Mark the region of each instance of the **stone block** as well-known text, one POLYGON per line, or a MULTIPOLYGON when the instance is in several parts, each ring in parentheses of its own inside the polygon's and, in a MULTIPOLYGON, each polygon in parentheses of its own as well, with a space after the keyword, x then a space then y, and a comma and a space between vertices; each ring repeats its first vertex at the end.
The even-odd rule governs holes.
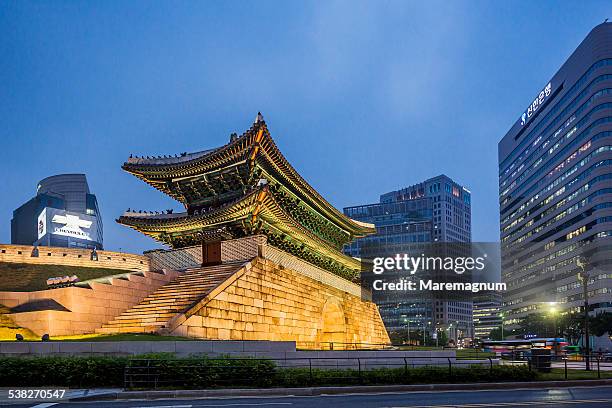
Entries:
POLYGON ((348 351, 322 350, 324 351, 319 351, 319 358, 349 358, 349 351, 348 351))
POLYGON ((194 326, 187 326, 187 331, 188 337, 193 338, 205 338, 206 336, 206 328, 202 327, 194 326))
POLYGON ((191 326, 202 327, 203 325, 203 320, 201 316, 196 315, 192 315, 183 323, 184 325, 191 326))
POLYGON ((92 342, 63 342, 59 344, 59 352, 66 354, 88 354, 92 352, 92 342))
POLYGON ((244 352, 250 354, 254 356, 254 357, 267 359, 278 360, 284 360, 285 358, 285 352, 280 352, 268 351, 266 352, 244 352))
POLYGON ((135 341, 131 342, 119 342, 120 346, 119 348, 122 353, 134 355, 138 355, 150 353, 152 352, 152 344, 155 342, 145 341, 135 341))
POLYGON ((175 342, 176 353, 185 354, 196 354, 209 353, 213 352, 213 341, 203 340, 205 341, 179 341, 175 342))
POLYGON ((220 353, 233 352, 240 352, 245 351, 244 346, 245 341, 235 341, 230 340, 226 341, 212 341, 212 351, 220 353))
POLYGON ((92 346, 91 351, 95 354, 99 353, 100 354, 108 354, 121 353, 122 351, 119 346, 120 343, 116 342, 91 342, 92 346))
POLYGON ((176 343, 180 343, 179 342, 169 341, 155 341, 151 342, 151 352, 154 353, 175 353, 176 351, 176 343))
POLYGON ((5 354, 30 354, 30 347, 29 343, 13 342, 0 342, 0 353, 5 354))
POLYGON ((59 343, 49 342, 38 342, 36 343, 30 343, 30 353, 37 355, 47 355, 57 353, 59 352, 59 343))

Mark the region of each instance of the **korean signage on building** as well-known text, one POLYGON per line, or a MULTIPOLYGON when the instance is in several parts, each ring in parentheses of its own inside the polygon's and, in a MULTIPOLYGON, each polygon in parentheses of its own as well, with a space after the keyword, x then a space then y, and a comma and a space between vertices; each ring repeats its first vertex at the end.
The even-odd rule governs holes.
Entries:
POLYGON ((529 106, 525 112, 521 116, 521 126, 525 125, 542 105, 551 94, 552 92, 552 85, 550 81, 544 89, 543 89, 529 106))

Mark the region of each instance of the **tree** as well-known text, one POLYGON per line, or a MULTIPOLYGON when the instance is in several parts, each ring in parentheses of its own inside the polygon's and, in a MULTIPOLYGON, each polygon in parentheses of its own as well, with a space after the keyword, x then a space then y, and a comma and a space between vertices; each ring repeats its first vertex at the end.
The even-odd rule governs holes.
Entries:
POLYGON ((437 343, 442 346, 443 346, 447 345, 448 341, 448 337, 445 330, 440 330, 437 335, 438 337, 438 341, 437 343))
POLYGON ((608 312, 602 312, 595 316, 590 318, 589 324, 592 331, 593 335, 598 336, 602 336, 607 333, 612 334, 612 313, 608 312))
POLYGON ((501 328, 497 328, 492 330, 491 331, 489 334, 489 338, 492 340, 498 340, 496 341, 502 340, 502 335, 501 328))
MULTIPOLYGON (((540 337, 551 337, 555 334, 559 337, 566 338, 571 345, 577 343, 583 334, 583 328, 584 322, 582 313, 567 313, 551 318, 550 314, 542 313, 534 313, 524 317, 519 324, 519 327, 514 334, 523 335, 528 334, 540 337)), ((601 336, 607 333, 612 333, 612 313, 608 312, 604 312, 589 318, 589 325, 591 329, 591 334, 597 336, 601 336)))
POLYGON ((567 339, 570 344, 575 344, 582 335, 583 322, 584 322, 583 318, 581 314, 571 313, 567 313, 560 316, 558 320, 559 336, 567 339))
POLYGON ((519 326, 515 334, 522 335, 535 335, 539 337, 546 337, 547 322, 543 313, 533 313, 524 317, 519 324, 519 326))

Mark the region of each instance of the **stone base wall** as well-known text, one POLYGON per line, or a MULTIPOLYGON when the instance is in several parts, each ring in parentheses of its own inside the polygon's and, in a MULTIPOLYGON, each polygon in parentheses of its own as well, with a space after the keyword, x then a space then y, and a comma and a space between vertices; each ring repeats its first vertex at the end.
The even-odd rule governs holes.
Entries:
POLYGON ((148 353, 171 353, 178 358, 193 355, 206 355, 212 358, 224 356, 239 358, 249 357, 273 360, 280 367, 293 368, 297 367, 306 368, 310 366, 320 369, 360 369, 364 370, 383 367, 397 368, 404 367, 410 368, 435 365, 448 366, 449 361, 459 367, 464 367, 475 364, 487 365, 499 364, 499 360, 456 360, 456 351, 450 350, 440 351, 356 350, 344 351, 296 350, 296 342, 243 341, 146 341, 82 342, 0 342, 0 357, 67 356, 133 356, 148 353))
POLYGON ((90 282, 91 289, 79 287, 70 287, 31 292, 0 292, 0 304, 12 309, 27 310, 16 313, 11 313, 7 316, 20 326, 29 329, 37 335, 41 335, 47 333, 51 336, 76 335, 92 333, 102 325, 138 303, 154 290, 174 279, 179 273, 172 271, 167 271, 163 273, 144 272, 142 276, 131 274, 127 275, 127 279, 109 278, 109 284, 90 282))
POLYGON ((382 345, 390 342, 377 308, 373 303, 364 301, 358 296, 328 285, 293 270, 282 267, 270 260, 257 257, 225 282, 197 306, 175 321, 171 329, 172 334, 204 339, 296 341, 299 348, 315 349, 328 348, 341 349, 358 345, 382 345))
POLYGON ((0 262, 15 263, 71 266, 84 267, 117 269, 129 271, 147 271, 151 270, 150 260, 147 256, 124 253, 107 251, 97 251, 98 261, 91 260, 91 250, 85 249, 50 247, 41 246, 37 247, 38 251, 38 256, 31 256, 34 252, 35 247, 32 246, 0 244, 0 262))

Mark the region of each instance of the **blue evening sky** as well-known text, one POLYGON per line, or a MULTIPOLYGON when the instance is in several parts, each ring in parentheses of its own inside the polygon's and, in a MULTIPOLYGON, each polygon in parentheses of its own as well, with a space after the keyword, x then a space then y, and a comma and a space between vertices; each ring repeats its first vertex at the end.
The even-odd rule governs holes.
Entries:
POLYGON ((0 173, 3 177, 0 204, 0 242, 10 242, 11 211, 33 196, 37 181, 55 173, 85 172, 103 212, 106 249, 137 252, 157 246, 154 241, 113 222, 128 207, 153 210, 181 206, 119 168, 131 153, 142 155, 172 154, 205 149, 225 144, 231 132, 243 133, 260 109, 280 149, 297 170, 336 207, 376 202, 380 194, 443 173, 468 187, 473 193, 473 240, 498 241, 497 143, 529 103, 593 27, 612 15, 610 1, 544 1, 342 2, 254 1, 246 2, 4 1, 0 3, 0 173))

